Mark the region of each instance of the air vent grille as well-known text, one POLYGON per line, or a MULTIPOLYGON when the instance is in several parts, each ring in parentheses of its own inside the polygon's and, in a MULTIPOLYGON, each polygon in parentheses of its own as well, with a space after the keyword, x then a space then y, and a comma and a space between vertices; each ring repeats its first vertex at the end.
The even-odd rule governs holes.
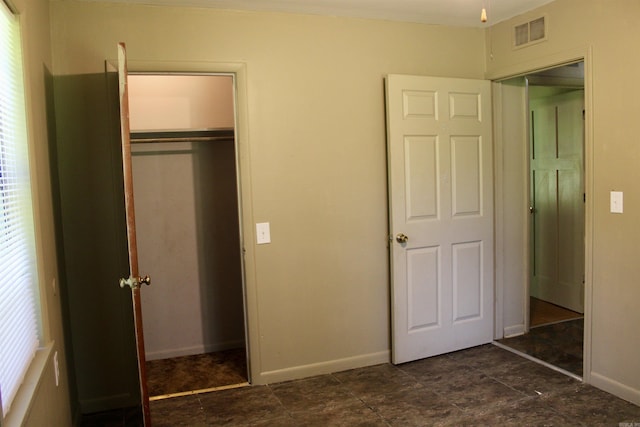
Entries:
POLYGON ((522 24, 515 27, 515 46, 521 46, 528 43, 529 41, 529 23, 524 23, 526 24, 522 24))
POLYGON ((545 27, 545 21, 544 16, 535 20, 529 22, 530 41, 535 41, 539 40, 544 39, 546 34, 545 27))
POLYGON ((514 27, 514 47, 518 48, 536 42, 542 41, 546 39, 546 21, 544 16, 514 27))

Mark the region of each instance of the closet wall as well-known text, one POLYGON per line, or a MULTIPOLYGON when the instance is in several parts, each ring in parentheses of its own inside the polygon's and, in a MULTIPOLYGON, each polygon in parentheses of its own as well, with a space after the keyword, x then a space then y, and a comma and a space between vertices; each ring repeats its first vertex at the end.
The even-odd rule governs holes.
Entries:
MULTIPOLYGON (((155 142, 134 143, 132 149, 136 219, 140 272, 152 276, 151 287, 143 289, 142 308, 147 359, 151 360, 235 348, 244 347, 244 326, 234 142, 232 137, 217 141, 155 142)), ((234 128, 232 77, 226 76, 131 75, 129 79, 131 127, 133 135, 137 131, 153 131, 234 128)))

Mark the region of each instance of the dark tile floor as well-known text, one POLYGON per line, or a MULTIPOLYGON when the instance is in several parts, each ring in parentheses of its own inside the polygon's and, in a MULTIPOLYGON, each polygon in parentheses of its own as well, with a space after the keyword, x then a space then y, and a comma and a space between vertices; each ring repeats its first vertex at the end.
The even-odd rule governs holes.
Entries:
POLYGON ((497 342, 551 364, 581 377, 583 373, 583 352, 584 318, 547 325, 531 328, 529 333, 519 336, 500 340, 497 342))
POLYGON ((83 415, 79 423, 79 427, 141 427, 143 426, 141 407, 137 407, 125 408, 83 415))
POLYGON ((537 426, 618 426, 623 422, 640 423, 639 407, 493 345, 486 345, 462 351, 396 366, 386 364, 265 386, 256 386, 154 401, 151 406, 153 426, 408 426, 537 426))
POLYGON ((147 386, 151 397, 169 394, 217 387, 247 382, 246 350, 243 348, 217 352, 150 361, 146 362, 147 374, 147 386))

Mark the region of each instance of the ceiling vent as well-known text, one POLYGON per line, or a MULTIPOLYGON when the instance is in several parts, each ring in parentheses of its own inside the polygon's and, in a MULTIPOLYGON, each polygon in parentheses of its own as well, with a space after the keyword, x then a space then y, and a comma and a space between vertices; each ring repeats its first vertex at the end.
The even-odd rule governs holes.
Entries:
POLYGON ((513 34, 514 36, 514 48, 518 48, 546 40, 547 31, 546 26, 546 20, 544 16, 516 26, 515 25, 513 34))

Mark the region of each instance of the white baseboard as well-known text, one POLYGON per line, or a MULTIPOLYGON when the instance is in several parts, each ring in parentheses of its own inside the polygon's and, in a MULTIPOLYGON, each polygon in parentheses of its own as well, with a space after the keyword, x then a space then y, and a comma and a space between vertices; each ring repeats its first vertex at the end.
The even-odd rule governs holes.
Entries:
POLYGON ((590 384, 594 386, 639 406, 640 406, 640 390, 628 386, 605 376, 592 371, 590 374, 590 384))
POLYGON ((519 324, 510 326, 504 328, 504 338, 508 338, 517 336, 522 335, 525 333, 525 325, 523 324, 519 324))
POLYGON ((317 363, 257 373, 252 376, 252 383, 257 385, 273 383, 332 373, 352 369, 390 362, 390 350, 357 356, 317 363))
POLYGON ((150 361, 153 360, 165 359, 175 357, 186 356, 227 350, 245 347, 245 340, 235 340, 226 342, 203 345, 170 349, 165 349, 153 351, 146 351, 146 360, 150 361))

